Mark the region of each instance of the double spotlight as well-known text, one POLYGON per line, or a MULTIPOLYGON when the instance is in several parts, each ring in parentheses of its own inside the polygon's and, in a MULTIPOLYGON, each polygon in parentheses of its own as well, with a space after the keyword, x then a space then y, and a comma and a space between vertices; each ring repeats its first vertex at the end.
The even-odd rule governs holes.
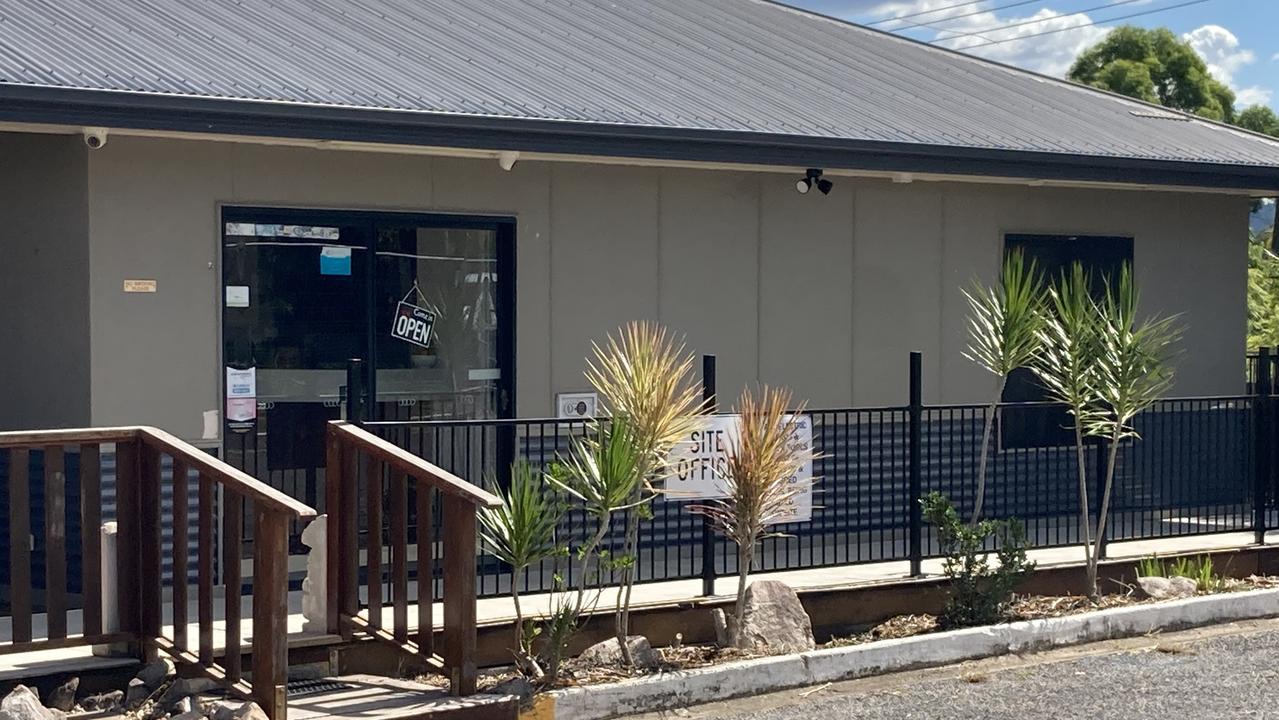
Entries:
POLYGON ((796 182, 796 190, 801 194, 806 194, 815 186, 824 195, 828 195, 833 187, 833 182, 823 177, 823 170, 814 168, 811 168, 806 171, 806 176, 796 182))

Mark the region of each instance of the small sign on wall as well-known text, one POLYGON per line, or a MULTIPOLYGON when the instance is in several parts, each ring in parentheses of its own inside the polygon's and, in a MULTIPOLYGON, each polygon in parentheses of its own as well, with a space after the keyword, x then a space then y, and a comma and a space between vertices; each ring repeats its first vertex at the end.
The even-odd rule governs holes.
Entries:
POLYGON ((123 282, 123 292, 128 293, 153 293, 157 292, 157 281, 154 279, 125 279, 123 282))

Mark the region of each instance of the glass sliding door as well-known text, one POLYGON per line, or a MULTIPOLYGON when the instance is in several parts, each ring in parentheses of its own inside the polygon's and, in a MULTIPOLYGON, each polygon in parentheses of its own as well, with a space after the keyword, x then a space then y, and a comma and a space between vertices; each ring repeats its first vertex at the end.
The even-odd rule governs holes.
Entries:
POLYGON ((513 411, 513 221, 443 215, 224 207, 222 227, 224 388, 223 427, 225 455, 230 462, 313 506, 323 507, 324 424, 341 416, 349 359, 364 359, 371 419, 470 419, 508 417, 513 411))
POLYGON ((490 228, 442 227, 408 223, 378 225, 374 249, 374 345, 375 371, 374 384, 379 416, 384 419, 470 419, 503 417, 509 410, 510 398, 504 380, 505 328, 501 327, 505 294, 503 283, 510 281, 499 271, 499 230, 490 228))

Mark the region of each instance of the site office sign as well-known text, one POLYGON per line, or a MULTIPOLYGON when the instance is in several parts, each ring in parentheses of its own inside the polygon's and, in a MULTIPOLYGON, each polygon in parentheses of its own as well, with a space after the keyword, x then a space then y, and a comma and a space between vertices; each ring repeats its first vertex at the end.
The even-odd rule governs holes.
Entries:
MULTIPOLYGON (((740 436, 740 415, 712 415, 706 417, 684 442, 679 443, 671 454, 671 474, 665 482, 666 494, 670 500, 716 499, 726 497, 725 480, 729 452, 740 436)), ((798 489, 791 501, 791 509, 775 523, 806 522, 811 520, 813 504, 812 499, 813 469, 811 458, 788 481, 798 489)), ((787 416, 787 422, 794 422, 791 442, 811 457, 813 444, 811 417, 807 415, 787 416)))

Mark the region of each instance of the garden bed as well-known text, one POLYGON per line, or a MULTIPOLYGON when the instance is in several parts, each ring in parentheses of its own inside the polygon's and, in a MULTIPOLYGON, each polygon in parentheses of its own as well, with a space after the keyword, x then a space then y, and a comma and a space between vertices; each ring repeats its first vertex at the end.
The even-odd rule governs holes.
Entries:
MULTIPOLYGON (((1221 622, 1279 615, 1279 576, 1252 576, 1242 579, 1222 579, 1216 590, 1177 600, 1152 600, 1133 590, 1103 596, 1096 606, 1083 596, 1024 596, 1015 598, 1006 612, 1007 621, 996 625, 946 629, 935 615, 923 614, 896 616, 854 635, 832 638, 811 652, 769 656, 705 644, 660 646, 661 665, 653 669, 629 671, 619 667, 586 667, 575 660, 568 661, 556 686, 537 693, 528 704, 546 717, 580 720, 607 718, 807 685, 950 663, 1013 652, 1022 652, 1221 622)), ((510 667, 481 673, 481 692, 509 686, 518 676, 510 667)))

